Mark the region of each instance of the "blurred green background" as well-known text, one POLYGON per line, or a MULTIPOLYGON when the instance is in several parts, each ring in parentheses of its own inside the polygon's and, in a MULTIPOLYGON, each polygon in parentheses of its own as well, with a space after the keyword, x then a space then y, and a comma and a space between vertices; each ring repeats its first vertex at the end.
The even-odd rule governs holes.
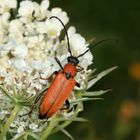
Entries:
MULTIPOLYGON (((113 91, 103 96, 104 100, 102 101, 98 100, 85 103, 85 107, 84 112, 80 113, 81 116, 91 120, 90 124, 73 122, 67 129, 70 133, 74 136, 75 140, 140 140, 140 120, 139 122, 140 114, 140 95, 140 39, 140 1, 136 0, 85 0, 50 0, 51 4, 51 7, 60 7, 67 12, 70 19, 69 25, 73 25, 77 27, 77 32, 81 33, 87 40, 94 37, 98 41, 107 38, 113 37, 119 40, 118 44, 111 42, 107 42, 93 50, 94 60, 92 67, 97 68, 99 72, 105 69, 109 68, 113 66, 119 66, 119 68, 104 78, 93 87, 94 90, 107 89, 113 88, 113 91)), ((50 137, 50 140, 59 140, 57 139, 70 140, 67 137, 60 132, 50 137)))

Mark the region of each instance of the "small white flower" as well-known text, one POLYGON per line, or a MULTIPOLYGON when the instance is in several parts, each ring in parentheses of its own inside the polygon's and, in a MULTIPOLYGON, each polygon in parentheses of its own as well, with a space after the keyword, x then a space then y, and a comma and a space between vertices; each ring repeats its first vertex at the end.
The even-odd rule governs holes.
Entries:
POLYGON ((0 13, 10 12, 9 11, 10 9, 18 7, 17 6, 17 0, 0 0, 0 13))
POLYGON ((73 52, 73 54, 74 52, 76 56, 77 56, 85 51, 86 51, 87 48, 86 48, 88 44, 86 44, 86 40, 79 34, 73 34, 75 35, 71 36, 70 41, 71 48, 73 52))
MULTIPOLYGON (((68 30, 69 39, 70 41, 70 45, 73 55, 77 56, 85 52, 88 48, 87 49, 88 44, 86 42, 85 38, 80 35, 81 34, 76 33, 76 31, 75 27, 71 26, 68 30)), ((65 38, 66 40, 66 37, 65 38)))
POLYGON ((45 11, 46 10, 48 9, 50 4, 49 0, 42 0, 41 4, 40 7, 41 5, 41 10, 45 11))
POLYGON ((25 128, 27 124, 26 123, 22 121, 21 123, 20 121, 21 126, 23 126, 25 128))
POLYGON ((49 66, 47 68, 42 70, 42 72, 40 76, 45 79, 49 77, 52 73, 52 68, 53 67, 49 66))
POLYGON ((13 58, 10 60, 11 65, 13 65, 16 69, 21 70, 22 70, 27 66, 25 60, 20 58, 15 58, 17 57, 13 58))
POLYGON ((3 24, 1 26, 5 27, 6 25, 6 28, 8 24, 9 26, 9 21, 8 21, 10 17, 10 13, 6 12, 7 13, 3 13, 0 17, 0 24, 3 24))
POLYGON ((17 130, 17 133, 22 133, 24 130, 25 129, 21 126, 19 126, 17 130))
MULTIPOLYGON (((25 25, 26 29, 25 31, 25 35, 30 36, 34 36, 36 33, 36 24, 34 22, 30 22, 25 25)), ((23 20, 22 22, 24 22, 23 20)), ((26 22, 26 21, 25 20, 25 22, 26 22)))
POLYGON ((9 86, 13 85, 14 81, 13 75, 9 73, 6 73, 5 76, 4 83, 7 85, 11 85, 9 86))
POLYGON ((9 23, 8 19, 9 21, 10 14, 6 12, 7 13, 2 14, 0 17, 0 42, 5 44, 7 42, 8 38, 7 33, 8 35, 8 29, 9 23))
POLYGON ((23 58, 27 56, 28 52, 28 48, 24 45, 26 44, 16 44, 13 48, 11 52, 12 55, 19 58, 23 58))
POLYGON ((2 51, 4 55, 8 54, 13 48, 13 47, 17 45, 16 41, 11 38, 9 38, 9 40, 7 44, 2 48, 2 51))
MULTIPOLYGON (((49 14, 52 14, 48 16, 55 16, 59 18, 63 21, 64 25, 68 23, 69 19, 66 12, 62 11, 62 9, 60 8, 52 8, 51 13, 49 14)), ((60 22, 56 21, 58 25, 59 23, 60 25, 60 22)), ((62 26, 62 25, 61 24, 61 26, 62 26)))
POLYGON ((39 60, 33 60, 31 63, 32 68, 37 70, 41 70, 43 65, 41 61, 39 60))
POLYGON ((87 67, 93 63, 93 54, 92 56, 91 52, 87 52, 86 54, 82 56, 80 60, 81 60, 80 63, 80 65, 86 69, 87 69, 87 67))
MULTIPOLYGON (((80 34, 76 33, 76 28, 72 26, 68 29, 68 33, 70 40, 70 45, 73 55, 77 56, 83 53, 87 50, 88 50, 87 46, 89 45, 86 43, 86 41, 80 34)), ((93 56, 90 51, 89 51, 80 58, 79 57, 80 63, 80 65, 86 69, 88 66, 92 64, 93 56)))
POLYGON ((6 46, 5 45, 2 49, 3 52, 4 50, 5 54, 7 53, 8 54, 11 50, 11 54, 16 57, 23 58, 28 54, 28 48, 24 45, 26 44, 21 44, 17 42, 11 38, 10 37, 9 41, 6 46))
POLYGON ((0 57, 0 75, 3 76, 5 75, 2 75, 6 73, 6 70, 4 69, 9 69, 10 67, 9 62, 8 64, 9 58, 10 57, 6 56, 4 57, 3 55, 1 59, 0 57))
POLYGON ((22 43, 23 41, 23 35, 25 31, 25 28, 22 22, 18 19, 15 19, 11 21, 9 25, 9 37, 13 38, 17 41, 22 43))
POLYGON ((68 32, 68 36, 71 38, 76 32, 76 28, 74 26, 70 26, 67 32, 68 32))
POLYGON ((39 40, 38 37, 39 36, 33 36, 29 37, 25 38, 25 39, 27 43, 28 48, 30 49, 34 47, 36 47, 36 45, 37 45, 39 41, 37 40, 39 40))
POLYGON ((20 20, 16 19, 14 21, 13 19, 10 23, 9 28, 9 32, 12 33, 17 32, 15 33, 20 32, 22 35, 25 29, 22 22, 20 20))
POLYGON ((49 19, 47 20, 46 21, 46 25, 47 35, 51 38, 55 38, 59 36, 60 34, 61 29, 62 31, 62 25, 60 25, 60 22, 58 25, 58 21, 55 19, 50 19, 52 20, 49 19))
POLYGON ((47 33, 47 26, 45 22, 38 22, 36 25, 36 29, 39 34, 42 34, 47 33))
POLYGON ((48 9, 49 5, 49 1, 47 0, 43 0, 39 6, 39 4, 34 2, 33 5, 34 3, 34 16, 37 20, 41 20, 46 18, 49 12, 47 9, 48 9))
POLYGON ((34 6, 33 2, 32 2, 28 0, 24 0, 26 1, 22 1, 20 4, 20 8, 19 6, 18 12, 19 16, 22 16, 28 18, 30 20, 32 20, 32 16, 34 15, 32 15, 34 10, 34 6))
POLYGON ((7 6, 8 4, 9 8, 16 8, 17 6, 17 0, 9 0, 11 1, 8 0, 3 0, 6 2, 7 1, 7 6))
POLYGON ((35 88, 41 91, 42 87, 43 86, 39 83, 37 82, 39 81, 33 83, 32 81, 31 86, 33 88, 35 88))
POLYGON ((31 123, 29 126, 30 129, 34 130, 39 126, 34 123, 31 123))

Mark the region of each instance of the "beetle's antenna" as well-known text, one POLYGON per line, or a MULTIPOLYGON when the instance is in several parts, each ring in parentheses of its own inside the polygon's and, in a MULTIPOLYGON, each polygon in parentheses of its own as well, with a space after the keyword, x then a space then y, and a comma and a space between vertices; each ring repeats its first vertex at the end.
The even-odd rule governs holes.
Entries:
POLYGON ((103 40, 102 40, 96 43, 92 46, 93 47, 86 50, 86 51, 78 56, 77 57, 77 58, 81 57, 89 51, 96 47, 97 46, 107 41, 114 41, 118 42, 118 40, 116 39, 105 39, 103 40))
POLYGON ((68 35, 67 30, 64 24, 61 20, 62 19, 59 19, 59 18, 55 16, 51 16, 50 19, 55 18, 59 20, 62 25, 65 31, 65 32, 67 39, 68 51, 70 54, 70 56, 72 56, 72 52, 71 52, 69 39, 68 35))

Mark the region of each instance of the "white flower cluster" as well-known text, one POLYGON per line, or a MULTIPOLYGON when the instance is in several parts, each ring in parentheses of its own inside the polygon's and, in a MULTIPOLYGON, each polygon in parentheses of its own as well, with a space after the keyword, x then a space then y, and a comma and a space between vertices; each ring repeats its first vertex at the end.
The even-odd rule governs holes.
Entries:
MULTIPOLYGON (((0 0, 0 83, 3 83, 9 90, 13 88, 13 84, 15 86, 18 92, 22 91, 23 89, 27 89, 27 93, 30 95, 35 95, 44 89, 44 83, 46 86, 48 81, 45 81, 40 78, 40 74, 43 77, 48 77, 55 71, 60 69, 54 58, 56 54, 63 66, 67 63, 67 58, 69 55, 67 48, 67 41, 65 36, 64 40, 60 40, 59 37, 63 28, 63 27, 59 21, 55 19, 48 19, 52 16, 56 16, 62 20, 65 25, 68 23, 69 19, 66 12, 65 12, 60 8, 53 8, 49 11, 49 0, 44 0, 39 4, 35 2, 28 0, 24 0, 20 2, 18 10, 17 7, 17 0, 0 0)), ((76 29, 72 26, 73 27, 69 27, 68 32, 72 54, 75 56, 77 56, 87 50, 88 45, 83 37, 78 33, 76 33, 76 29)), ((79 65, 84 68, 83 74, 78 74, 76 78, 79 79, 76 81, 81 81, 86 78, 87 68, 92 62, 93 57, 91 53, 89 52, 82 57, 78 59, 80 59, 79 65)), ((0 106, 0 111, 4 111, 3 110, 0 106)))

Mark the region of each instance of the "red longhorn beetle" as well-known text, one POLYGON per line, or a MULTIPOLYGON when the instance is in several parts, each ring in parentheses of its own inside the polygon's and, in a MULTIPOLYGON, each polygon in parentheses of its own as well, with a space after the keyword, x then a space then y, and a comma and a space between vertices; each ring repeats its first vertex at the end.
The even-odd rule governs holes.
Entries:
MULTIPOLYGON (((32 107, 30 112, 26 114, 28 114, 32 112, 36 103, 37 103, 41 96, 41 95, 45 95, 44 96, 41 101, 39 109, 39 118, 42 119, 49 118, 59 111, 65 102, 65 103, 68 109, 70 107, 70 103, 69 103, 68 99, 72 90, 73 90, 75 86, 80 87, 80 85, 77 81, 76 83, 75 79, 74 79, 77 73, 78 72, 84 69, 78 65, 79 61, 78 58, 81 57, 89 51, 91 49, 88 49, 84 52, 76 57, 77 56, 73 56, 71 51, 70 46, 68 34, 65 26, 61 20, 58 17, 54 16, 53 16, 49 18, 51 19, 54 18, 58 19, 64 28, 66 35, 67 39, 68 51, 70 54, 70 55, 67 59, 68 63, 63 68, 58 58, 56 56, 55 58, 56 62, 57 62, 61 69, 62 70, 56 71, 48 78, 48 79, 55 74, 56 75, 50 87, 39 94, 39 95, 36 99, 32 107), (77 68, 79 67, 80 69, 77 68)), ((95 46, 103 42, 112 39, 107 39, 96 43, 93 45, 95 46)))

